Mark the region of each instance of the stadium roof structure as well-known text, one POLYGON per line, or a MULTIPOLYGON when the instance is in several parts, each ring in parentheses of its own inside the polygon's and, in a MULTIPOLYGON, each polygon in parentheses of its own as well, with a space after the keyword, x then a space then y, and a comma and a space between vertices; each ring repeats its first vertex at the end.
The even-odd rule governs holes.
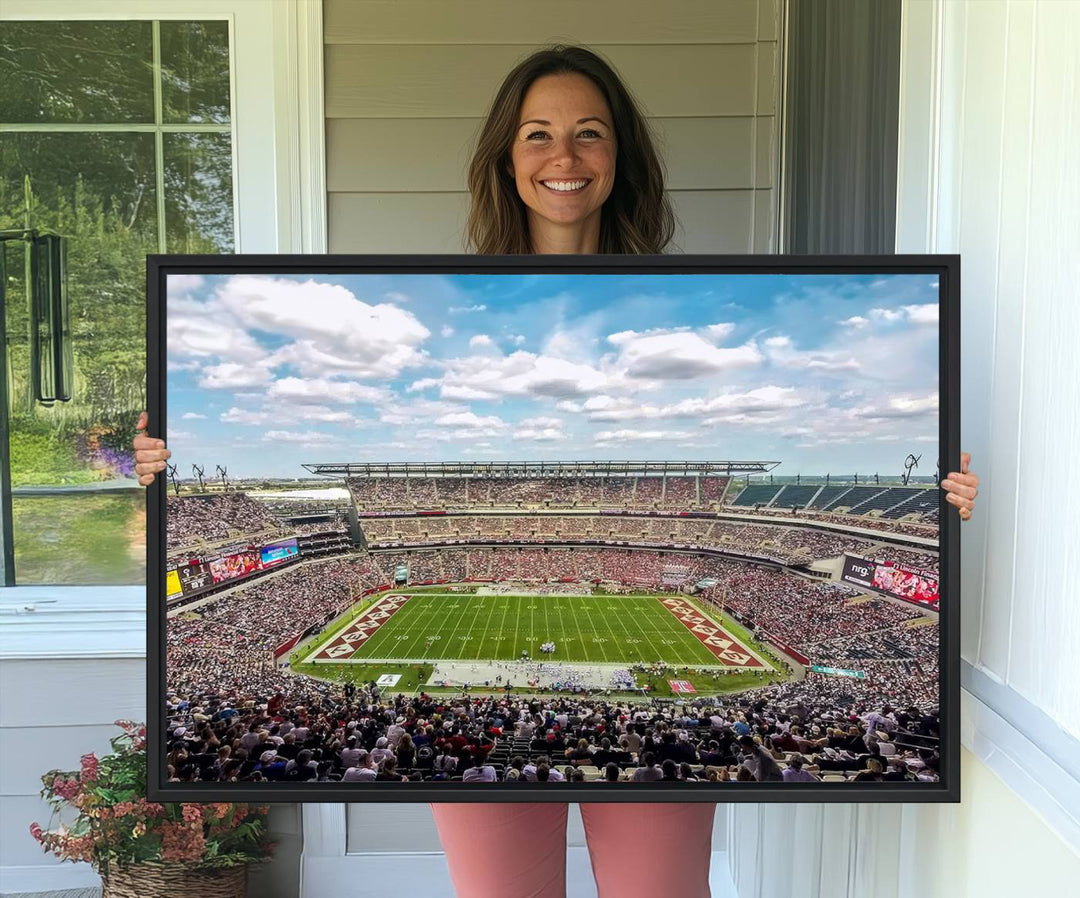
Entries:
POLYGON ((403 462, 368 463, 307 463, 302 466, 312 474, 337 478, 442 477, 580 477, 584 476, 717 475, 731 476, 741 474, 767 473, 779 465, 779 461, 653 461, 587 461, 539 462, 520 461, 407 463, 403 462))

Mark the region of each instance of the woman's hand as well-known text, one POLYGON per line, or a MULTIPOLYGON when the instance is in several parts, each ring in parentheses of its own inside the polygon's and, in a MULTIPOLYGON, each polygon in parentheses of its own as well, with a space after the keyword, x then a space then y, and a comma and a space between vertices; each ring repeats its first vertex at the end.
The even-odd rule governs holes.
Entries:
POLYGON ((144 411, 140 414, 137 424, 137 434, 132 442, 135 452, 135 469, 140 485, 147 486, 153 482, 157 473, 165 469, 167 459, 171 456, 171 452, 165 448, 165 441, 149 437, 144 432, 148 424, 148 414, 144 411))
POLYGON ((965 452, 961 456, 961 472, 951 472, 940 483, 941 488, 946 489, 946 500, 958 508, 961 519, 965 521, 970 519, 978 491, 979 477, 975 474, 969 472, 970 454, 965 452))

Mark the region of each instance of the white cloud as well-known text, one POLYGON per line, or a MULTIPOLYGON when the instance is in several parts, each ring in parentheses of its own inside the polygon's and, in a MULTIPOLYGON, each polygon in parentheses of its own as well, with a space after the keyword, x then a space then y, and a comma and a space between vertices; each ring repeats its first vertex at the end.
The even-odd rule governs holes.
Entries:
POLYGON ((535 427, 557 427, 562 428, 563 422, 560 418, 538 416, 534 417, 526 418, 518 422, 520 426, 535 427))
POLYGON ((744 391, 733 391, 710 397, 691 397, 662 406, 642 404, 632 399, 603 395, 589 398, 582 406, 589 420, 603 422, 679 418, 694 418, 720 420, 719 415, 744 415, 798 408, 809 404, 809 399, 794 388, 767 385, 744 391))
POLYGON ((441 426, 451 426, 462 427, 487 431, 504 429, 507 425, 502 419, 496 416, 479 416, 470 410, 445 414, 435 419, 434 424, 441 426))
POLYGON ((901 395, 889 397, 886 404, 860 407, 849 410, 848 414, 853 417, 863 419, 880 421, 885 419, 906 418, 935 414, 939 408, 939 397, 937 393, 932 393, 924 396, 905 396, 901 395))
POLYGON ((413 384, 408 389, 413 391, 439 385, 442 398, 465 401, 497 399, 510 396, 547 397, 561 399, 584 396, 606 388, 626 387, 626 381, 617 372, 601 370, 589 365, 518 350, 507 356, 482 355, 448 360, 443 377, 424 379, 413 384))
POLYGON ((863 328, 869 324, 869 320, 864 317, 855 315, 838 323, 842 325, 857 328, 863 328))
POLYGON ((516 346, 520 346, 526 342, 526 337, 521 334, 515 334, 510 337, 510 342, 516 346))
POLYGON ((718 323, 716 324, 708 325, 705 329, 707 337, 715 342, 719 342, 730 336, 735 330, 735 323, 718 323))
POLYGON ((329 443, 341 442, 337 438, 314 431, 299 432, 279 430, 266 431, 262 438, 263 442, 274 442, 295 443, 310 447, 317 447, 329 443))
POLYGON ((494 347, 494 342, 488 334, 476 334, 470 338, 469 343, 470 348, 487 347, 494 347))
POLYGON ((437 400, 418 399, 410 402, 395 402, 383 405, 380 411, 379 419, 381 423, 395 425, 429 424, 438 417, 453 412, 468 411, 464 407, 458 404, 437 400))
POLYGON ((937 303, 905 305, 897 309, 874 308, 870 310, 868 314, 875 319, 891 323, 903 320, 916 324, 937 324, 939 320, 939 307, 937 303))
POLYGON ((300 420, 344 424, 355 426, 362 422, 354 416, 341 410, 334 410, 324 406, 302 406, 282 409, 278 417, 300 420))
POLYGON ((207 367, 202 370, 199 385, 209 389, 232 389, 259 386, 268 383, 271 379, 271 373, 267 367, 260 365, 250 365, 226 362, 216 365, 207 367))
POLYGON ((875 308, 868 311, 871 318, 888 322, 894 322, 899 320, 903 317, 903 313, 898 310, 879 308, 875 308))
POLYGON ((937 324, 939 321, 939 305, 936 303, 913 305, 907 305, 903 307, 910 321, 917 324, 937 324))
POLYGON ((846 351, 817 351, 805 352, 797 350, 789 336, 778 336, 765 339, 764 343, 772 363, 790 368, 829 371, 856 371, 860 369, 860 363, 846 351))
POLYGON ((167 295, 171 301, 175 296, 187 294, 193 292, 203 286, 204 282, 204 277, 199 275, 169 274, 166 278, 166 285, 167 295))
POLYGON ((559 441, 565 438, 567 434, 559 428, 549 427, 547 428, 520 428, 513 433, 514 437, 520 440, 538 442, 552 442, 559 441))
POLYGON ((672 431, 658 430, 644 431, 624 429, 613 431, 600 431, 595 434, 596 445, 609 445, 613 443, 621 443, 666 440, 685 440, 693 437, 694 433, 683 431, 672 431))
POLYGON ((251 426, 262 426, 273 420, 275 416, 268 412, 242 409, 238 407, 232 407, 220 414, 220 420, 225 423, 237 424, 251 426))
POLYGON ((299 367, 303 374, 318 376, 328 368, 367 377, 393 377, 403 368, 424 363, 425 357, 417 349, 431 334, 411 312, 388 303, 369 304, 359 299, 347 288, 339 285, 261 276, 230 277, 216 294, 215 303, 246 328, 295 338, 296 342, 279 350, 274 357, 276 364, 288 362, 299 367))
POLYGON ((448 338, 454 334, 455 332, 453 327, 449 325, 443 325, 440 331, 441 336, 444 338, 448 338))
POLYGON ((563 422, 560 418, 541 416, 522 419, 513 434, 516 439, 538 442, 552 442, 565 439, 567 435, 563 427, 563 422))
POLYGON ((624 368, 630 377, 666 380, 686 380, 741 368, 756 366, 763 361, 763 356, 752 342, 736 348, 717 347, 697 334, 680 329, 646 332, 623 331, 608 336, 608 341, 619 349, 617 365, 624 368))
POLYGON ((458 314, 480 312, 486 311, 487 306, 483 304, 476 304, 468 306, 452 306, 448 308, 448 312, 452 314, 458 314))
POLYGON ((306 379, 287 377, 273 382, 267 391, 267 399, 280 400, 297 403, 314 403, 319 404, 327 402, 343 404, 366 403, 377 403, 385 399, 387 395, 385 389, 354 382, 312 378, 306 379))
POLYGON ((168 351, 170 359, 186 357, 212 358, 237 362, 255 362, 265 359, 267 354, 251 335, 225 316, 216 316, 201 304, 182 303, 170 303, 168 317, 168 351))
POLYGON ((193 412, 188 412, 181 415, 182 419, 189 420, 205 420, 207 416, 205 415, 193 412))

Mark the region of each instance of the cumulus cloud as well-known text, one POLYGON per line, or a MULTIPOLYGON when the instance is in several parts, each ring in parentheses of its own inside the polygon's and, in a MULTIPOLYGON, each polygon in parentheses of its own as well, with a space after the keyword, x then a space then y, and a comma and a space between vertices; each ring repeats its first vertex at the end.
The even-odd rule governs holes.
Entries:
POLYGON ((444 338, 448 338, 454 334, 455 332, 453 327, 449 325, 443 325, 440 331, 441 336, 444 338))
POLYGON ((764 345, 771 361, 775 364, 790 368, 826 371, 857 371, 861 367, 858 361, 846 351, 831 351, 827 350, 806 352, 797 350, 789 337, 782 335, 765 339, 764 345))
POLYGON ((434 423, 441 426, 454 426, 487 431, 504 429, 507 425, 502 419, 496 416, 479 416, 471 411, 462 411, 445 414, 435 419, 434 423))
POLYGON ((908 321, 915 324, 937 324, 939 320, 939 307, 937 303, 905 305, 897 309, 876 308, 872 309, 868 313, 873 319, 889 323, 893 323, 901 321, 908 321))
POLYGON ((272 430, 265 433, 261 439, 265 442, 276 442, 300 444, 306 447, 316 448, 326 444, 340 442, 339 438, 314 431, 299 432, 283 430, 272 430))
POLYGON ((735 323, 718 323, 709 325, 705 328, 706 336, 715 342, 723 340, 730 336, 735 330, 735 323))
POLYGON ((841 325, 859 329, 866 327, 870 323, 868 319, 864 317, 856 315, 839 322, 841 325))
POLYGON ((888 397, 886 403, 852 408, 846 413, 851 417, 873 421, 879 421, 889 419, 904 419, 936 414, 939 409, 939 397, 936 392, 922 396, 912 396, 900 395, 888 397))
POLYGON ((378 403, 386 397, 385 389, 355 382, 323 379, 304 379, 292 377, 286 377, 274 381, 266 391, 267 400, 282 400, 294 403, 312 403, 319 404, 327 402, 342 404, 367 403, 372 404, 378 403))
POLYGON ((562 399, 585 396, 624 381, 616 372, 605 371, 589 365, 518 350, 507 356, 482 355, 448 360, 445 364, 445 371, 441 377, 421 379, 408 386, 408 393, 437 386, 443 399, 467 401, 529 396, 562 399))
POLYGON ((193 412, 188 412, 181 415, 182 419, 187 420, 205 420, 207 416, 199 413, 193 412))
POLYGON ((647 431, 623 429, 611 431, 600 431, 596 433, 594 438, 597 446, 602 446, 620 443, 667 440, 683 440, 692 438, 695 434, 685 431, 649 430, 647 431))
POLYGON ((276 417, 272 413, 264 411, 249 410, 236 407, 232 407, 219 415, 221 422, 251 426, 261 426, 271 422, 276 417))
POLYGON ((200 386, 209 389, 232 389, 261 386, 271 381, 272 376, 270 370, 262 365, 249 365, 230 362, 226 362, 202 369, 199 381, 200 386))
POLYGON ((703 377, 734 369, 754 367, 762 362, 764 357, 752 342, 733 348, 718 347, 704 339, 698 334, 681 329, 645 332, 625 331, 609 335, 607 340, 619 350, 617 365, 624 368, 630 377, 664 380, 685 380, 703 377))
POLYGON ((209 315, 202 304, 170 303, 168 318, 168 351, 170 360, 192 357, 250 363, 263 360, 267 357, 267 353, 248 332, 230 320, 209 315))
POLYGON ((171 274, 166 276, 166 289, 167 295, 170 300, 177 296, 191 293, 202 287, 205 281, 203 276, 199 275, 171 274))
POLYGON ((341 285, 261 276, 236 276, 226 280, 214 298, 215 304, 229 313, 242 327, 293 338, 295 342, 277 351, 274 359, 277 364, 288 363, 295 365, 305 374, 318 375, 328 368, 365 377, 387 377, 397 375, 403 368, 424 363, 426 357, 417 349, 430 335, 428 329, 409 311, 389 303, 370 304, 359 299, 347 288, 341 285))
POLYGON ((795 388, 768 385, 743 391, 731 391, 714 396, 686 398, 666 405, 643 404, 633 399, 605 395, 589 398, 581 406, 590 421, 603 422, 677 418, 718 419, 718 416, 745 415, 799 408, 808 404, 809 398, 803 395, 795 388))
POLYGON ((469 346, 472 348, 482 348, 493 347, 495 346, 494 342, 488 334, 476 334, 469 339, 469 346))

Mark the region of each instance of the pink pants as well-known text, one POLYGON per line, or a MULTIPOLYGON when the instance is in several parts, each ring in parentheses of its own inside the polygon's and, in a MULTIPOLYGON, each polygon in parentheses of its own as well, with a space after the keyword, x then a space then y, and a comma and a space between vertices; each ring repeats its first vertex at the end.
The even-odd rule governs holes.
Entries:
MULTIPOLYGON (((432 809, 458 898, 566 898, 566 832, 568 805, 563 803, 478 804, 462 803, 432 803, 432 809)), ((599 898, 629 898, 650 895, 672 895, 681 898, 711 898, 708 881, 715 803, 581 804, 581 812, 599 898)))

